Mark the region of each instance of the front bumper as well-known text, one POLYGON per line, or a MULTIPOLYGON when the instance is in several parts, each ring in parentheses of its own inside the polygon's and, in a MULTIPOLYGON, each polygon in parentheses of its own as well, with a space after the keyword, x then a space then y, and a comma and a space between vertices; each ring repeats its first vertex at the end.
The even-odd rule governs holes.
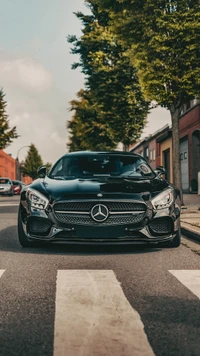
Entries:
POLYGON ((129 224, 100 226, 94 225, 68 224, 67 225, 57 221, 53 213, 34 209, 30 211, 29 217, 25 213, 25 219, 22 218, 24 231, 29 241, 41 241, 49 243, 83 244, 103 244, 107 245, 118 244, 155 244, 162 243, 173 240, 180 227, 180 211, 175 209, 171 210, 167 209, 154 213, 148 220, 146 217, 138 224, 129 224), (162 227, 166 228, 162 231, 162 227))
POLYGON ((1 190, 0 193, 0 195, 9 195, 13 194, 12 190, 6 191, 1 190))

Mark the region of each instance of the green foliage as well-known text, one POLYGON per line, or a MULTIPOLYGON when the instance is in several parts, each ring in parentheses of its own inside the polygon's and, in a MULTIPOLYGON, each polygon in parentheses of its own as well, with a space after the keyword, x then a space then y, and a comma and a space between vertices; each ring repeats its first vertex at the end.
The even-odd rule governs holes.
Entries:
POLYGON ((41 157, 38 151, 34 145, 35 144, 31 144, 27 155, 25 161, 25 162, 22 168, 22 173, 31 177, 33 180, 37 178, 38 176, 37 171, 39 167, 43 165, 43 162, 41 157))
POLYGON ((128 54, 134 67, 136 68, 141 88, 147 100, 155 100, 160 105, 169 109, 172 121, 173 161, 173 170, 174 182, 181 190, 181 172, 179 156, 180 151, 179 146, 179 119, 183 105, 187 101, 195 97, 199 96, 200 90, 200 0, 123 0, 89 0, 92 5, 99 6, 102 12, 108 11, 111 19, 109 24, 111 29, 122 43, 129 48, 128 54))
POLYGON ((11 129, 9 125, 8 115, 6 113, 6 108, 7 104, 5 100, 4 99, 5 94, 4 94, 2 89, 0 89, 0 149, 3 149, 9 146, 13 141, 13 139, 15 139, 19 137, 17 134, 16 130, 16 126, 15 126, 11 129))
POLYGON ((108 9, 111 19, 110 26, 117 36, 124 44, 130 48, 129 55, 132 63, 137 70, 141 87, 145 95, 148 100, 155 100, 162 106, 167 108, 171 111, 172 107, 181 110, 182 105, 187 101, 198 95, 200 90, 200 50, 199 46, 200 38, 200 0, 191 0, 167 1, 159 0, 155 1, 149 0, 90 0, 91 3, 99 4, 102 10, 108 9))
POLYGON ((97 5, 91 6, 91 15, 85 15, 79 12, 75 15, 81 20, 83 27, 83 36, 79 39, 74 36, 69 36, 68 41, 73 44, 72 53, 80 55, 80 62, 73 64, 73 68, 81 67, 83 72, 86 76, 86 87, 83 102, 72 101, 71 106, 76 112, 72 120, 67 126, 71 131, 72 135, 70 145, 70 149, 78 149, 100 147, 116 148, 117 143, 121 142, 128 146, 137 140, 140 136, 146 122, 146 118, 149 107, 149 103, 144 98, 141 92, 136 71, 131 64, 127 54, 127 50, 108 27, 109 19, 109 15, 107 11, 99 12, 97 5))
POLYGON ((47 174, 49 172, 52 166, 52 163, 48 162, 44 165, 46 166, 47 174))
POLYGON ((101 150, 99 151, 107 150, 111 150, 116 148, 117 142, 113 136, 111 131, 104 121, 103 123, 101 116, 92 101, 92 97, 91 92, 81 90, 78 94, 78 100, 71 101, 71 110, 76 112, 75 113, 72 120, 67 123, 67 127, 70 131, 71 135, 71 139, 68 145, 70 151, 89 150, 101 150))

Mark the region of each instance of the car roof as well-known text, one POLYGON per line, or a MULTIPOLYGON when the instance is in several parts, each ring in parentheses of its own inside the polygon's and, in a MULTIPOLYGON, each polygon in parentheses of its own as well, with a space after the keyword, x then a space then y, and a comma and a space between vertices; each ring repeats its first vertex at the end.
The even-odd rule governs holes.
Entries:
POLYGON ((143 157, 140 155, 135 153, 122 151, 77 151, 73 152, 70 152, 62 156, 61 158, 71 156, 86 156, 84 155, 90 156, 100 154, 102 154, 117 155, 115 156, 120 155, 128 156, 143 157))

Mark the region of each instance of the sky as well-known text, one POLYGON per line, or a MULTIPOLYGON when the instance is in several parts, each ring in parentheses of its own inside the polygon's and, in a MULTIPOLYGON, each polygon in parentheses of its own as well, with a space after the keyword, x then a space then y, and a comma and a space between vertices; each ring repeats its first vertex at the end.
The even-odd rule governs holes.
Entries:
MULTIPOLYGON (((67 121, 71 119, 72 114, 69 110, 71 100, 75 98, 78 91, 84 87, 84 77, 80 70, 72 70, 71 65, 79 58, 70 53, 70 46, 67 42, 67 35, 81 35, 81 23, 72 12, 79 11, 88 12, 82 0, 0 0, 0 86, 6 95, 7 107, 7 112, 9 116, 10 127, 17 126, 17 132, 20 136, 5 151, 21 161, 25 159, 31 142, 35 145, 44 163, 53 163, 67 152, 67 144, 69 136, 66 127, 67 121)), ((165 109, 159 107, 151 112, 147 118, 148 122, 142 136, 143 137, 155 132, 170 122, 169 112, 165 109)))

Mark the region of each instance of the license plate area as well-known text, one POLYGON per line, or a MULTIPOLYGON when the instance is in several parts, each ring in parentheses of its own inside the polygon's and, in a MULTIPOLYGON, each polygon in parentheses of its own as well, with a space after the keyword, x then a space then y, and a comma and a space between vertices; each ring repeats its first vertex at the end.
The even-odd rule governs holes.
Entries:
POLYGON ((124 235, 124 227, 122 226, 113 227, 109 226, 105 227, 99 227, 81 226, 77 226, 76 229, 76 236, 82 238, 109 238, 116 238, 123 237, 124 235))

